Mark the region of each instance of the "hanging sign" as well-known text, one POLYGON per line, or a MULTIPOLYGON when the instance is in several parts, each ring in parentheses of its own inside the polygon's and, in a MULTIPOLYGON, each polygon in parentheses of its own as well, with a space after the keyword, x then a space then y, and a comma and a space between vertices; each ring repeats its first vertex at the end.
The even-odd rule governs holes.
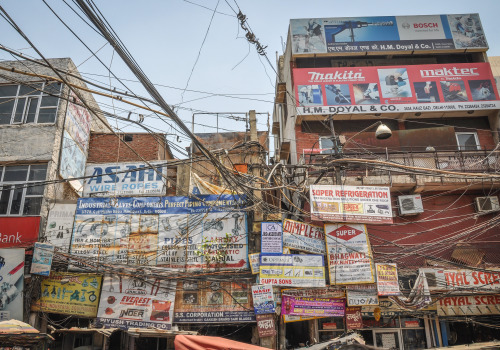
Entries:
POLYGON ((283 245, 288 248, 315 254, 325 254, 325 246, 324 231, 323 227, 313 225, 299 222, 287 219, 283 220, 283 245))
POLYGON ((363 284, 359 285, 347 285, 347 305, 350 306, 378 305, 379 303, 377 288, 375 284, 363 284))
POLYGON ((259 267, 260 253, 254 253, 248 255, 249 262, 252 274, 258 274, 259 272, 259 267))
POLYGON ((347 330, 352 330, 359 329, 363 328, 363 325, 361 311, 361 307, 347 307, 345 313, 346 322, 346 326, 347 330))
POLYGON ((258 332, 260 338, 271 337, 276 335, 275 323, 274 319, 274 315, 270 314, 266 314, 264 315, 256 315, 257 326, 258 332))
POLYGON ((39 275, 44 276, 49 276, 50 274, 53 256, 54 256, 54 247, 53 245, 37 242, 36 241, 34 248, 33 256, 32 261, 30 273, 39 275))
POLYGON ((261 254, 260 259, 260 283, 279 286, 300 287, 325 287, 324 259, 322 255, 310 255, 284 254, 280 255, 270 254, 261 254))
POLYGON ((283 254, 283 239, 282 226, 281 222, 261 222, 261 253, 274 254, 283 254))
POLYGON ((376 266, 378 296, 400 295, 401 293, 399 287, 397 269, 397 265, 393 263, 384 263, 386 264, 377 263, 376 266))
POLYGON ((275 304, 273 294, 273 285, 253 285, 252 288, 253 303, 254 309, 256 315, 262 314, 275 313, 275 304))
POLYGON ((348 224, 338 223, 336 224, 325 224, 325 232, 330 278, 330 284, 351 284, 374 283, 372 255, 367 234, 366 225, 358 224, 348 224))

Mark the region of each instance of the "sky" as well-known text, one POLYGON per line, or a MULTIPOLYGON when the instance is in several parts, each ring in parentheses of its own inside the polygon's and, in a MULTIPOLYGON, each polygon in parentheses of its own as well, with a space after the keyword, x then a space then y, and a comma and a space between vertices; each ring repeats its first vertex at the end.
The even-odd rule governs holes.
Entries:
MULTIPOLYGON (((94 0, 95 4, 140 66, 166 100, 189 127, 194 114, 195 132, 245 131, 246 123, 227 116, 243 117, 252 109, 258 113, 258 130, 268 130, 268 113, 272 114, 273 109, 276 60, 285 47, 290 19, 300 18, 349 17, 404 15, 479 13, 490 48, 487 55, 494 56, 500 55, 500 40, 497 35, 500 0, 430 0, 408 1, 382 0, 375 1, 361 0, 340 1, 336 0, 285 1, 271 0, 94 0), (254 45, 249 44, 235 14, 240 10, 246 16, 249 27, 261 44, 266 47, 266 56, 258 55, 254 45)), ((72 11, 76 6, 72 0, 45 0, 47 4, 40 0, 2 0, 0 5, 46 58, 71 57, 83 77, 122 90, 124 85, 109 75, 108 67, 132 92, 144 96, 148 95, 137 80, 106 41, 95 32, 72 11), (51 11, 48 6, 78 35, 79 39, 72 34, 51 11), (83 41, 106 65, 100 63, 79 40, 83 41)), ((125 117, 132 111, 132 120, 140 113, 145 115, 144 124, 156 131, 171 134, 167 137, 175 148, 184 149, 189 143, 189 138, 177 131, 178 127, 149 113, 114 103, 107 99, 95 96, 101 108, 109 112, 125 117)), ((0 44, 34 58, 40 57, 4 19, 0 17, 0 44)), ((126 125, 110 119, 110 124, 122 131, 138 131, 137 126, 126 125)), ((0 61, 15 59, 9 54, 0 50, 0 61)), ((182 151, 174 151, 177 157, 183 157, 182 151)))

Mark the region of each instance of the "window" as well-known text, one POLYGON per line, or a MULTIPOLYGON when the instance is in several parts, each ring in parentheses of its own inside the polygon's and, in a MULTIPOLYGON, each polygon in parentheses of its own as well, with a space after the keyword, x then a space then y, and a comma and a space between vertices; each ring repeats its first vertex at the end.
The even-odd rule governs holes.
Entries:
MULTIPOLYGON (((324 154, 335 154, 335 151, 332 139, 331 137, 320 137, 319 140, 319 148, 322 149, 321 153, 324 154)), ((338 146, 340 152, 342 146, 339 144, 338 146)))
POLYGON ((476 150, 480 149, 479 141, 477 135, 477 133, 473 132, 457 132, 456 134, 457 142, 459 150, 465 151, 472 150, 476 150))
POLYGON ((61 84, 57 83, 43 83, 31 83, 28 85, 0 85, 0 124, 48 123, 55 123, 59 97, 49 95, 59 95, 61 88, 61 84))
POLYGON ((39 215, 43 198, 44 189, 44 185, 35 186, 30 184, 38 181, 42 181, 46 180, 47 164, 39 164, 35 165, 30 165, 0 166, 0 215, 39 215), (28 184, 24 187, 20 187, 21 184, 28 184))

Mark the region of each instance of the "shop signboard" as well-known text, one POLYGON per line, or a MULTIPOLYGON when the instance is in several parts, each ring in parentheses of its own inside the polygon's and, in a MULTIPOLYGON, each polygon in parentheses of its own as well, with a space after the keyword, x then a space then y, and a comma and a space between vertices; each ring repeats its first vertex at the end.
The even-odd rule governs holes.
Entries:
POLYGON ((173 311, 176 294, 176 283, 173 281, 130 277, 112 274, 105 274, 103 284, 97 317, 96 324, 108 328, 119 328, 123 329, 136 328, 144 328, 171 329, 173 318, 173 311))
POLYGON ((477 292, 490 293, 493 291, 500 291, 500 269, 479 269, 475 270, 469 269, 447 269, 425 268, 420 268, 419 271, 425 273, 430 291, 443 290, 454 292, 461 292, 472 291, 477 292))
POLYGON ((335 286, 327 286, 320 288, 304 288, 284 289, 281 291, 282 295, 285 295, 297 297, 312 297, 335 298, 345 298, 345 293, 343 288, 335 286))
POLYGON ((437 312, 438 316, 471 316, 500 315, 500 294, 496 294, 494 295, 480 295, 458 296, 446 296, 437 300, 437 312))
POLYGON ((273 295, 273 285, 255 285, 251 287, 252 293, 254 310, 256 315, 262 314, 275 313, 275 303, 273 295))
POLYGON ((283 243, 284 247, 295 250, 297 250, 314 254, 325 254, 326 251, 325 246, 324 231, 323 227, 295 221, 293 220, 285 219, 283 222, 283 243))
POLYGON ((289 315, 315 317, 343 317, 345 313, 345 300, 340 298, 327 298, 305 297, 295 297, 286 295, 282 295, 282 306, 281 310, 283 315, 289 315))
MULTIPOLYGON (((74 228, 71 245, 71 253, 77 257, 96 260, 100 262, 138 265, 161 266, 165 268, 195 270, 217 268, 230 270, 248 268, 248 255, 246 213, 241 209, 235 209, 244 205, 244 201, 241 197, 232 195, 200 195, 196 198, 184 197, 126 197, 104 198, 82 198, 78 200, 74 228)), ((73 263, 74 268, 80 267, 76 258, 73 263)))
POLYGON ((283 237, 282 222, 261 222, 261 253, 272 254, 283 254, 283 237))
POLYGON ((332 68, 298 68, 293 71, 298 114, 310 115, 329 114, 355 114, 441 112, 456 111, 465 113, 469 110, 485 110, 498 109, 500 105, 496 84, 489 63, 458 63, 456 64, 443 64, 400 66, 332 68))
POLYGON ((283 315, 284 323, 289 323, 303 321, 311 320, 321 318, 323 317, 315 317, 305 316, 287 315, 283 315))
POLYGON ((374 283, 372 254, 367 233, 366 225, 360 224, 353 224, 338 223, 334 224, 325 224, 325 232, 330 279, 330 284, 353 284, 374 283))
POLYGON ((143 162, 110 163, 98 164, 87 164, 85 172, 86 177, 83 189, 83 197, 90 197, 127 196, 160 196, 166 194, 166 184, 167 166, 165 161, 161 162, 149 162, 153 167, 143 162))
MULTIPOLYGON (((361 312, 363 317, 375 317, 375 319, 381 316, 386 317, 390 317, 407 314, 414 314, 415 311, 409 310, 402 307, 395 302, 389 298, 379 298, 379 305, 369 306, 362 306, 361 312)), ((437 310, 435 303, 433 303, 429 305, 418 311, 426 313, 436 314, 437 310)))
POLYGON ((33 246, 38 239, 40 222, 40 217, 2 217, 0 220, 0 248, 25 247, 33 246))
POLYGON ((49 276, 51 271, 52 260, 54 255, 54 246, 49 244, 44 243, 36 242, 34 248, 34 249, 30 273, 39 275, 44 276, 49 276))
POLYGON ((393 223, 390 191, 389 187, 357 186, 323 185, 310 185, 311 219, 319 221, 340 222, 366 223, 379 224, 393 223))
POLYGON ((265 314, 263 315, 256 315, 256 319, 258 332, 260 338, 271 337, 276 335, 276 330, 275 326, 274 315, 270 314, 265 314))
POLYGON ((250 286, 251 282, 250 278, 236 281, 228 282, 186 281, 178 283, 175 302, 174 315, 174 323, 242 323, 255 322, 255 315, 253 309, 250 286))
POLYGON ((347 307, 345 311, 346 325, 346 329, 349 330, 353 330, 363 328, 363 325, 361 311, 361 307, 347 307))
POLYGON ((50 276, 43 279, 41 285, 41 298, 34 303, 32 307, 32 311, 41 311, 45 312, 93 318, 97 316, 98 307, 101 288, 102 276, 94 274, 57 272, 51 272, 50 276))
POLYGON ((378 294, 380 296, 400 295, 401 293, 399 287, 397 269, 397 265, 393 263, 376 263, 377 284, 378 294))
POLYGON ((295 19, 290 20, 290 31, 293 55, 300 54, 337 53, 342 54, 374 52, 383 53, 405 53, 433 51, 465 51, 486 51, 488 46, 478 13, 466 14, 395 16, 324 18, 317 18, 295 19))
POLYGON ((72 204, 55 203, 49 210, 45 232, 46 242, 54 245, 59 252, 68 253, 71 241, 71 237, 72 233, 75 216, 76 207, 76 203, 72 204))
POLYGON ((375 284, 362 284, 358 285, 347 285, 347 306, 357 306, 378 305, 379 303, 377 288, 375 284))
POLYGON ((321 255, 309 255, 287 254, 276 255, 274 254, 260 254, 260 283, 265 284, 269 284, 277 286, 300 287, 325 287, 325 280, 324 257, 321 255))
POLYGON ((24 283, 24 272, 25 250, 21 248, 16 248, 6 249, 0 248, 0 279, 2 286, 0 293, 0 299, 2 302, 2 307, 0 310, 0 321, 4 321, 12 319, 20 321, 23 321, 23 313, 24 305, 23 301, 24 283))

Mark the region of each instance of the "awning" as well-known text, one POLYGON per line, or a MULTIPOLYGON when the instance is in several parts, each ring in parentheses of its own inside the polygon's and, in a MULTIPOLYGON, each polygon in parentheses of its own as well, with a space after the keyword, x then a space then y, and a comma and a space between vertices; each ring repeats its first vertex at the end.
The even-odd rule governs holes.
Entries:
POLYGON ((174 343, 176 350, 225 350, 229 349, 234 350, 269 350, 262 347, 227 339, 219 337, 204 336, 190 335, 176 335, 174 343))
POLYGON ((56 329, 52 331, 52 334, 63 333, 76 333, 80 334, 85 333, 98 333, 103 335, 106 337, 110 337, 115 331, 119 331, 121 329, 117 328, 85 328, 71 327, 73 328, 65 329, 56 329))
POLYGON ((139 338, 150 337, 163 338, 174 337, 180 335, 195 335, 198 333, 195 331, 190 331, 170 330, 166 330, 155 328, 129 328, 126 332, 130 337, 139 338))
POLYGON ((4 347, 22 346, 27 347, 32 347, 41 343, 45 342, 49 340, 53 340, 53 338, 46 334, 38 332, 38 330, 23 322, 15 320, 9 320, 0 322, 0 344, 4 347))

